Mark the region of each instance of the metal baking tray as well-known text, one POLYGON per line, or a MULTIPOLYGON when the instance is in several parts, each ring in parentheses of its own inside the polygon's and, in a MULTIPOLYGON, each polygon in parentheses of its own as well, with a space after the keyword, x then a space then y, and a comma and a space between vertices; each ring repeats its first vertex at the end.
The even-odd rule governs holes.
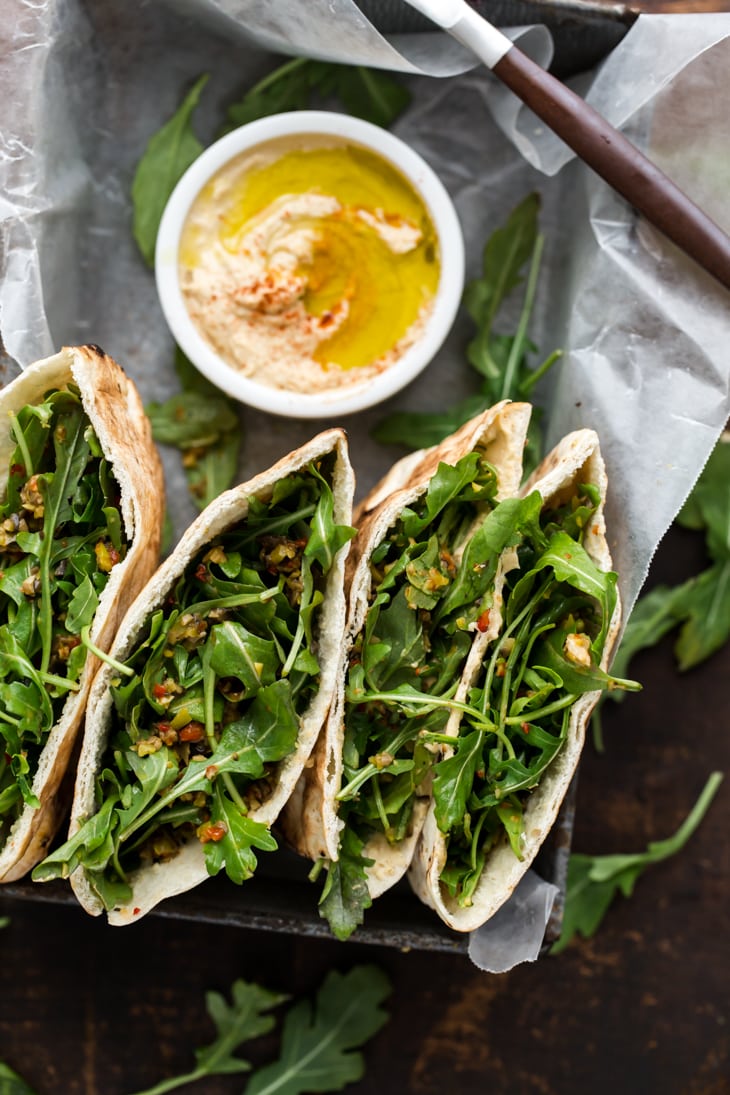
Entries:
MULTIPOLYGON (((318 916, 317 902, 320 886, 310 883, 307 877, 310 864, 287 849, 282 847, 277 853, 261 855, 255 877, 239 887, 220 875, 189 892, 165 901, 149 915, 257 930, 297 934, 312 938, 333 938, 325 921, 318 916)), ((468 935, 452 931, 412 893, 406 879, 399 884, 376 900, 365 916, 365 923, 351 936, 351 942, 392 947, 403 950, 424 950, 467 955, 468 935)), ((558 817, 535 863, 536 873, 559 888, 544 938, 543 953, 559 937, 562 923, 568 858, 572 835, 576 786, 574 778, 558 817)), ((74 906, 80 909, 69 884, 61 882, 38 884, 26 881, 4 885, 0 891, 2 897, 74 906)))
MULTIPOLYGON (((571 76, 594 66, 621 40, 638 15, 637 11, 622 3, 603 3, 598 0, 469 0, 470 5, 491 22, 500 27, 515 27, 542 23, 550 29, 555 45, 551 71, 561 77, 571 76)), ((358 0, 358 6, 384 35, 426 31, 433 29, 427 20, 400 0, 358 0)))
MULTIPOLYGON (((268 931, 294 933, 310 937, 331 938, 327 924, 317 913, 318 887, 307 880, 309 865, 285 848, 276 853, 261 856, 256 876, 239 888, 220 876, 188 893, 166 901, 155 909, 151 915, 268 931)), ((556 48, 552 69, 561 76, 590 68, 619 42, 637 15, 624 4, 607 5, 580 0, 470 0, 476 8, 501 27, 543 22, 552 30, 556 48)), ((467 954, 468 935, 452 932, 413 895, 405 879, 376 901, 351 941, 400 948, 467 954)), ((536 873, 559 888, 545 937, 544 950, 560 935, 569 851, 572 833, 576 785, 574 780, 557 820, 535 863, 536 873)), ((428 29, 428 25, 400 0, 361 0, 360 7, 385 34, 428 29)), ((0 895, 4 897, 76 906, 76 900, 68 883, 35 884, 25 881, 3 886, 0 895)), ((104 26, 105 10, 94 0, 83 0, 95 9, 104 26)), ((114 27, 114 12, 109 10, 109 32, 114 27)))

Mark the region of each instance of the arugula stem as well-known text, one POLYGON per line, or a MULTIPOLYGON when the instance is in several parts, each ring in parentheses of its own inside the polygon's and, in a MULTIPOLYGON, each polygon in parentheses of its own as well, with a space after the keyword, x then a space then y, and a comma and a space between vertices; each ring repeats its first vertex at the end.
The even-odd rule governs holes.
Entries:
POLYGON ((403 707, 425 707, 429 708, 442 707, 461 711, 468 715, 482 728, 491 732, 496 730, 495 725, 481 712, 476 708, 468 704, 458 701, 424 694, 422 700, 414 695, 405 695, 395 692, 365 692, 347 696, 348 702, 361 703, 366 703, 374 701, 394 702, 403 707))
POLYGON ((652 861, 657 862, 670 857, 675 851, 683 846, 698 826, 703 817, 724 777, 722 772, 716 770, 709 777, 700 795, 690 813, 671 837, 664 840, 652 842, 648 845, 648 851, 653 857, 652 861))
POLYGON ((68 445, 67 457, 62 467, 45 478, 43 532, 43 538, 38 556, 41 589, 39 623, 42 647, 40 670, 41 674, 46 673, 51 660, 53 636, 53 613, 50 565, 50 558, 57 529, 62 506, 70 489, 69 481, 74 462, 86 444, 83 435, 81 416, 81 408, 75 415, 59 416, 60 426, 62 417, 66 417, 75 431, 68 445))
POLYGON ((477 870, 477 861, 479 853, 479 838, 481 834, 481 830, 486 819, 488 810, 482 810, 473 833, 470 860, 473 872, 477 870))
POLYGON ((577 698, 577 694, 568 694, 561 699, 554 702, 534 711, 527 711, 520 715, 516 716, 511 716, 504 719, 504 725, 518 725, 524 722, 534 721, 571 705, 577 698))
POLYGON ((160 797, 136 818, 121 832, 119 837, 120 843, 127 841, 131 835, 143 826, 158 813, 176 800, 181 795, 189 791, 205 789, 198 786, 201 781, 205 781, 209 785, 205 772, 206 757, 198 760, 193 759, 184 776, 170 790, 160 797))
POLYGON ((513 341, 503 378, 500 399, 510 398, 515 388, 515 378, 524 349, 527 327, 534 302, 537 280, 544 243, 544 237, 541 233, 536 236, 527 282, 524 301, 516 334, 513 341))
POLYGON ((392 834, 392 828, 384 805, 380 783, 377 774, 372 782, 373 794, 376 807, 386 838, 390 841, 392 834))
MULTIPOLYGON (((364 767, 360 769, 354 777, 336 796, 338 801, 343 801, 353 796, 370 778, 381 770, 374 763, 368 762, 364 767)), ((408 727, 395 736, 383 751, 395 756, 400 748, 413 736, 412 729, 408 727)))
POLYGON ((128 882, 128 877, 121 864, 119 858, 119 843, 115 841, 111 857, 112 864, 117 873, 119 878, 124 882, 128 882))
POLYGON ((304 613, 310 602, 314 587, 311 565, 308 559, 303 556, 301 562, 302 586, 301 599, 298 609, 297 627, 288 656, 281 670, 281 677, 285 679, 290 673, 305 636, 305 620, 304 613))
POLYGON ((102 650, 91 641, 90 636, 90 626, 86 626, 81 629, 80 636, 83 645, 94 655, 102 661, 109 665, 119 673, 130 678, 136 675, 135 670, 118 661, 102 650))
POLYGON ((25 477, 28 479, 33 475, 34 470, 30 453, 24 434, 19 424, 16 414, 10 410, 9 415, 11 431, 22 456, 25 477))
POLYGON ((314 861, 314 863, 308 874, 308 881, 315 882, 318 878, 322 871, 327 865, 329 861, 323 857, 314 861))
MULTIPOLYGON (((203 657, 204 668, 203 683, 206 739, 213 755, 218 745, 215 734, 215 719, 214 710, 216 673, 210 666, 209 658, 203 657)), ((244 814, 248 813, 247 807, 236 787, 231 773, 225 771, 222 775, 224 784, 232 800, 244 814)))
POLYGON ((163 1080, 154 1086, 135 1093, 133 1095, 160 1095, 205 1078, 211 1074, 208 1069, 202 1068, 197 1068, 184 1075, 163 1080))
POLYGON ((79 684, 75 681, 71 681, 66 678, 46 672, 40 671, 39 674, 40 679, 46 684, 52 685, 72 692, 79 690, 79 684))
POLYGON ((525 619, 529 614, 533 612, 539 600, 543 597, 552 581, 552 579, 548 577, 528 601, 523 609, 502 634, 495 639, 495 645, 488 669, 481 704, 482 710, 485 715, 489 707, 489 702, 496 665, 505 640, 525 619))
POLYGON ((277 82, 283 77, 288 77, 291 73, 308 64, 310 60, 300 57, 292 60, 276 68, 246 92, 247 97, 257 94, 271 86, 277 82))
POLYGON ((285 514, 264 522, 253 531, 239 540, 239 550, 258 539, 262 536, 280 532, 287 532, 294 527, 297 522, 313 515, 316 508, 316 503, 311 503, 290 514, 285 514))
POLYGON ((555 362, 563 356, 563 349, 557 349, 550 354, 540 366, 528 374, 519 386, 518 390, 520 397, 524 397, 528 395, 537 382, 548 372, 555 362))
POLYGON ((204 616, 214 608, 230 608, 253 603, 263 603, 271 599, 278 594, 280 588, 276 585, 256 594, 238 594, 196 603, 194 609, 196 615, 204 616))

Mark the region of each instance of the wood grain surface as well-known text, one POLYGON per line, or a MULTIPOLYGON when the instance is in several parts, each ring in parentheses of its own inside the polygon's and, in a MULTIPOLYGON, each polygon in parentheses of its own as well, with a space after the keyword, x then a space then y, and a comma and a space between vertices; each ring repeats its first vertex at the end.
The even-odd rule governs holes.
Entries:
MULTIPOLYGON (((0 898, 0 912, 12 918, 1 934, 3 960, 0 975, 0 1056, 24 1074, 41 1095, 124 1095, 191 1067, 193 1047, 206 1043, 213 1031, 202 1002, 207 988, 225 992, 237 976, 294 994, 313 994, 326 971, 365 962, 378 964, 392 977, 391 1020, 367 1048, 365 1080, 347 1089, 357 1093, 439 1095, 448 1092, 500 1095, 647 1095, 720 1095, 730 1091, 730 1052, 727 1011, 730 785, 723 785, 699 831, 680 855, 649 870, 639 881, 633 899, 618 899, 595 938, 577 941, 564 953, 495 977, 478 972, 466 957, 348 944, 161 919, 153 915, 134 927, 116 930, 76 909, 0 898)), ((606 753, 587 748, 580 775, 574 847, 585 852, 636 851, 674 831, 691 807, 711 770, 728 768, 730 647, 684 677, 675 672, 670 640, 636 658, 632 670, 644 683, 644 692, 610 708, 605 718, 606 753)), ((701 536, 674 529, 660 549, 649 581, 680 581, 705 565, 701 536)), ((185 1089, 209 1095, 232 1095, 243 1091, 245 1078, 227 1077, 185 1089)), ((262 1063, 276 1052, 273 1035, 257 1044, 251 1058, 262 1063)))

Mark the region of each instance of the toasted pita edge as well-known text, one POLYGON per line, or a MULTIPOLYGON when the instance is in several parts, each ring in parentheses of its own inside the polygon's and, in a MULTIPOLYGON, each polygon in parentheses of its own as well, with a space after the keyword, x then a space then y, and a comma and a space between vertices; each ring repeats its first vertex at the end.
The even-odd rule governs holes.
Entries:
MULTIPOLYGON (((345 703, 344 691, 350 653, 355 640, 365 622, 371 585, 370 557, 404 509, 424 494, 440 463, 453 464, 472 451, 481 451, 498 470, 500 499, 516 493, 521 478, 522 458, 531 409, 529 404, 503 401, 469 421, 442 443, 420 453, 417 461, 407 456, 391 470, 358 508, 359 530, 346 565, 346 584, 349 596, 348 620, 338 669, 336 692, 323 733, 319 737, 312 759, 282 816, 286 838, 299 853, 313 859, 338 859, 341 827, 336 796, 342 783, 345 703)), ((367 871, 370 896, 378 896, 405 875, 426 815, 427 799, 419 799, 407 838, 399 845, 391 845, 382 839, 366 846, 363 855, 376 861, 367 871)))
MULTIPOLYGON (((246 518, 251 496, 266 498, 279 480, 333 451, 336 456, 332 484, 335 522, 350 524, 354 479, 343 430, 335 429, 324 432, 278 461, 269 469, 218 497, 200 514, 130 608, 119 629, 110 655, 123 662, 131 651, 150 613, 163 603, 167 593, 197 553, 216 537, 246 518)), ((345 620, 344 567, 349 543, 338 551, 329 572, 317 632, 319 648, 320 686, 301 720, 296 751, 279 764, 272 780, 276 790, 248 815, 270 827, 286 802, 313 748, 332 697, 345 620)), ((163 900, 189 889, 208 878, 202 846, 193 838, 169 862, 142 867, 129 875, 133 893, 130 902, 109 912, 109 922, 118 926, 138 919, 163 900)), ((76 785, 69 836, 73 835, 95 810, 94 786, 111 729, 112 701, 109 684, 114 675, 113 667, 102 665, 92 689, 76 785)), ((93 916, 103 913, 103 906, 82 867, 71 874, 71 884, 81 905, 93 916)))
MULTIPOLYGON (((59 353, 31 365, 0 393, 0 420, 25 406, 41 402, 48 391, 63 388, 73 382, 79 389, 83 406, 119 484, 122 519, 129 544, 126 557, 113 568, 101 597, 90 632, 91 641, 104 650, 108 649, 120 619, 157 564, 164 506, 164 485, 161 465, 139 394, 119 365, 96 346, 64 347, 59 353)), ((27 805, 15 822, 0 853, 0 883, 20 879, 43 858, 64 817, 69 801, 61 785, 74 759, 74 752, 90 688, 99 663, 89 654, 79 680, 79 691, 70 694, 42 750, 32 787, 41 804, 38 810, 27 805)), ((0 467, 6 467, 16 446, 8 430, 0 439, 0 467)))
MULTIPOLYGON (((487 921, 507 900, 531 865, 554 822, 579 762, 588 721, 600 694, 594 691, 581 697, 571 710, 566 743, 528 799, 524 817, 526 833, 523 858, 519 861, 505 840, 490 851, 470 908, 461 908, 438 881, 447 861, 447 842, 436 823, 434 807, 430 807, 409 872, 409 883, 423 902, 436 910, 443 921, 454 930, 462 932, 472 931, 487 921)), ((546 503, 558 504, 563 496, 567 498, 579 482, 590 482, 599 487, 601 502, 584 539, 584 546, 596 564, 604 571, 611 569, 611 558, 605 536, 604 508, 607 480, 597 435, 591 430, 579 430, 565 437, 548 455, 530 478, 520 493, 524 496, 537 489, 546 503)), ((618 601, 608 631, 600 667, 607 668, 620 625, 620 605, 618 601)))

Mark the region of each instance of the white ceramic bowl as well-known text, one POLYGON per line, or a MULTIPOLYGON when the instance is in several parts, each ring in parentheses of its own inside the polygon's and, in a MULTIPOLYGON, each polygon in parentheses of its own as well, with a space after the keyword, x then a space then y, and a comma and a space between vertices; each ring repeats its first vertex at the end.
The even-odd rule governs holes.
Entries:
POLYGON ((447 190, 427 163, 405 143, 386 130, 358 118, 328 111, 302 111, 274 115, 248 124, 224 136, 202 153, 181 178, 167 203, 158 232, 155 260, 156 283, 163 312, 177 343, 201 373, 229 395, 246 404, 271 413, 298 418, 329 418, 359 411, 387 399, 415 379, 435 355, 453 323, 462 295, 464 275, 464 245, 460 224, 447 190), (412 185, 426 205, 437 234, 440 252, 440 277, 433 305, 420 338, 391 365, 376 377, 347 383, 341 387, 310 394, 277 389, 247 378, 223 360, 196 328, 185 305, 178 274, 178 257, 181 235, 191 205, 209 179, 233 158, 265 142, 294 134, 326 134, 366 147, 391 163, 412 185))

